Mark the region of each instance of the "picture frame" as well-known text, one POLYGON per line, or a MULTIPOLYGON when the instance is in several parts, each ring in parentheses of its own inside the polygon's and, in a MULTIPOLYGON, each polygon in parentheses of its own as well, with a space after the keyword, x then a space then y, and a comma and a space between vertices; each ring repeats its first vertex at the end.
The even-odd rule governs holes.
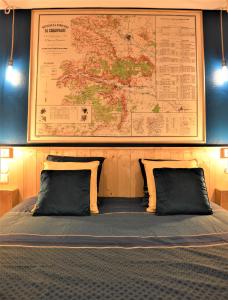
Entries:
POLYGON ((51 10, 32 10, 31 35, 29 104, 28 115, 28 143, 205 143, 205 103, 204 80, 204 57, 202 15, 201 11, 137 9, 55 9, 51 10))

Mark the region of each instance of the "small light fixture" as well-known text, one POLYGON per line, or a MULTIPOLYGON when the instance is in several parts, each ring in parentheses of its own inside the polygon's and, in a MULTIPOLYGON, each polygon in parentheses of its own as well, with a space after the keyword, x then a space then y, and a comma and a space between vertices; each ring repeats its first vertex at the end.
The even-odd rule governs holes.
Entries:
POLYGON ((18 86, 20 84, 21 80, 21 75, 19 71, 14 67, 14 58, 13 60, 14 52, 14 47, 15 29, 15 11, 13 7, 7 6, 7 7, 4 11, 5 14, 8 15, 12 12, 12 16, 11 37, 11 45, 10 56, 8 61, 8 65, 7 67, 5 76, 6 80, 14 86, 18 86))
POLYGON ((215 72, 214 76, 214 80, 217 85, 222 85, 226 82, 228 82, 228 70, 226 61, 225 57, 224 44, 223 24, 223 11, 221 8, 220 13, 220 29, 221 45, 221 49, 222 61, 221 68, 215 72))
POLYGON ((13 158, 13 148, 0 148, 0 158, 13 158))
POLYGON ((6 76, 5 74, 7 82, 11 83, 14 86, 18 86, 21 82, 21 75, 19 71, 12 66, 14 65, 10 65, 8 64, 6 71, 6 76))
MULTIPOLYGON (((228 159, 228 148, 221 148, 221 150, 220 157, 223 158, 228 159)), ((227 163, 227 168, 224 169, 224 173, 228 174, 228 161, 227 163)))
POLYGON ((8 159, 13 158, 13 148, 8 148, 9 147, 5 148, 0 148, 0 183, 4 183, 4 184, 8 183, 9 179, 9 174, 8 176, 9 168, 8 159))

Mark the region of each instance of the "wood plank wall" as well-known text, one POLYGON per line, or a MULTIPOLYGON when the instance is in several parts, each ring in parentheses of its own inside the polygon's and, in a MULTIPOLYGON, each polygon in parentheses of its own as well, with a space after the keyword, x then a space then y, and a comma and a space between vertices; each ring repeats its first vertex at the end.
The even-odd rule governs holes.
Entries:
POLYGON ((26 198, 37 194, 40 186, 40 173, 43 166, 43 162, 48 154, 78 156, 102 156, 106 158, 102 173, 100 185, 100 196, 114 197, 134 197, 143 195, 143 182, 138 162, 138 158, 173 159, 191 159, 196 158, 200 166, 204 168, 208 191, 211 200, 214 200, 214 192, 215 188, 219 188, 228 189, 228 175, 224 174, 224 169, 226 166, 226 160, 220 158, 220 147, 152 147, 148 148, 137 147, 133 148, 123 147, 114 148, 100 147, 93 148, 85 147, 81 148, 75 147, 14 147, 14 158, 10 160, 9 171, 9 184, 0 184, 0 188, 15 187, 19 189, 20 195, 20 201, 26 198))

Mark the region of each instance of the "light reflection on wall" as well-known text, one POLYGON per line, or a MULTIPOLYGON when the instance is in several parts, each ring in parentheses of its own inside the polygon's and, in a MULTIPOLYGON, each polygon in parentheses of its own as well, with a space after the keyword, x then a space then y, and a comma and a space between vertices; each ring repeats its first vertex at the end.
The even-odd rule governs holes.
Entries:
POLYGON ((219 85, 223 85, 223 84, 228 82, 228 69, 226 65, 224 66, 223 66, 215 71, 214 76, 214 80, 215 84, 221 86, 219 85))
POLYGON ((6 77, 5 78, 7 82, 14 86, 17 86, 21 84, 22 78, 20 77, 22 77, 20 72, 19 71, 16 67, 12 65, 8 65, 6 71, 6 75, 5 75, 6 77))

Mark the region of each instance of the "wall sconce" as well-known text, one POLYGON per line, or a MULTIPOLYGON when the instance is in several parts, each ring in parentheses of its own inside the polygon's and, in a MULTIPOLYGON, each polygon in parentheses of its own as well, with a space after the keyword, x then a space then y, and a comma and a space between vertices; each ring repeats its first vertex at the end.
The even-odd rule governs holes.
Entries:
POLYGON ((223 24, 223 11, 221 8, 220 13, 220 29, 221 45, 221 49, 222 61, 221 68, 215 72, 214 76, 214 80, 217 85, 221 85, 228 81, 228 70, 226 61, 225 57, 224 44, 223 24))
MULTIPOLYGON (((221 158, 225 158, 228 159, 228 148, 221 148, 220 158, 221 156, 221 158)), ((227 162, 227 168, 224 169, 224 173, 228 174, 228 160, 227 162)))
POLYGON ((5 15, 9 15, 11 12, 12 10, 12 16, 11 35, 11 45, 10 56, 8 61, 8 65, 7 67, 5 76, 6 80, 14 86, 18 86, 20 84, 21 80, 21 75, 19 71, 14 67, 14 57, 13 59, 14 51, 14 45, 15 27, 15 12, 14 8, 9 6, 6 1, 4 1, 7 5, 6 9, 4 11, 5 15))
POLYGON ((8 175, 9 167, 8 163, 8 159, 13 158, 13 148, 0 148, 0 183, 8 183, 9 179, 8 175))
POLYGON ((13 148, 0 148, 0 158, 13 158, 13 148))

